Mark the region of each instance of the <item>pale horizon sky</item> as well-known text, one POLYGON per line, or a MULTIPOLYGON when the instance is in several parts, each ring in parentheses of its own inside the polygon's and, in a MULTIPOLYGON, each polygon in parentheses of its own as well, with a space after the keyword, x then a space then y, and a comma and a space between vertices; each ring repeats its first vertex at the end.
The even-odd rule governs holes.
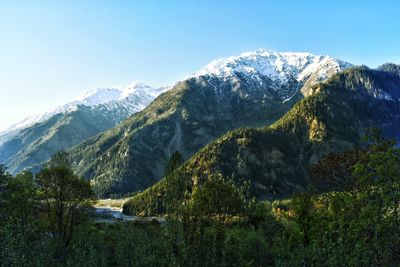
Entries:
POLYGON ((90 89, 119 85, 123 87, 136 80, 155 86, 171 84, 198 70, 213 60, 263 48, 279 51, 309 52, 315 54, 330 55, 357 65, 362 64, 372 67, 388 62, 400 64, 400 2, 395 0, 369 1, 321 1, 257 0, 237 1, 233 0, 175 1, 131 1, 75 0, 67 1, 33 0, 9 1, 0 1, 0 131, 28 116, 36 114, 70 101, 90 89))

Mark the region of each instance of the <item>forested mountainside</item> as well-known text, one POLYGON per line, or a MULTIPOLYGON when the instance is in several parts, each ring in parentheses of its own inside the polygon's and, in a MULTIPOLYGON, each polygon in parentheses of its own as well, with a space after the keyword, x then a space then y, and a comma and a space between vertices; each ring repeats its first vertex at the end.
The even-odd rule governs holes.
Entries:
POLYGON ((273 123, 282 116, 299 100, 310 91, 311 86, 350 66, 348 63, 326 56, 316 56, 306 53, 279 53, 266 50, 260 50, 255 52, 245 53, 239 56, 215 61, 185 80, 176 84, 172 89, 160 96, 144 110, 136 114, 118 126, 79 144, 70 151, 71 156, 76 162, 75 168, 78 173, 91 180, 94 187, 99 195, 108 195, 112 193, 124 194, 144 189, 158 181, 163 175, 167 161, 174 151, 179 150, 186 160, 209 142, 231 130, 241 127, 262 127, 273 123))
POLYGON ((400 139, 400 65, 387 64, 375 70, 364 67, 356 67, 348 69, 313 87, 313 93, 295 105, 287 114, 270 126, 257 129, 240 129, 231 131, 212 142, 197 153, 178 169, 172 178, 168 176, 152 187, 135 196, 125 206, 127 212, 134 213, 153 211, 160 197, 171 189, 176 198, 183 199, 185 192, 194 192, 196 188, 213 179, 231 180, 239 186, 249 182, 251 194, 259 199, 277 199, 291 196, 294 192, 303 192, 309 184, 308 168, 323 156, 344 151, 358 146, 366 129, 373 127, 381 129, 385 135, 400 139))

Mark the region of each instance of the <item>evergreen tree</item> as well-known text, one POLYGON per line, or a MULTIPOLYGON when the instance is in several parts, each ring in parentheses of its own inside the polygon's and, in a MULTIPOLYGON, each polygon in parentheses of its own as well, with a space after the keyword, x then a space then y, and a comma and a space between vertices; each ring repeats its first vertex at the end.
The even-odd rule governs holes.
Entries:
POLYGON ((166 168, 164 176, 166 177, 170 175, 181 166, 183 162, 183 158, 181 153, 179 151, 175 151, 171 156, 167 165, 166 168))

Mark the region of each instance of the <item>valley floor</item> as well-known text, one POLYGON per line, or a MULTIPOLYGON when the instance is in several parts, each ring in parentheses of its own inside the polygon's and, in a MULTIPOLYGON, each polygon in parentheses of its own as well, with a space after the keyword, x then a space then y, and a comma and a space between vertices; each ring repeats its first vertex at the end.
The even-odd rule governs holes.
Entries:
POLYGON ((98 200, 94 206, 95 210, 95 223, 114 223, 122 221, 146 222, 156 222, 160 224, 165 223, 165 218, 161 217, 151 217, 129 216, 122 213, 123 209, 123 205, 128 198, 124 198, 122 199, 102 199, 98 200))

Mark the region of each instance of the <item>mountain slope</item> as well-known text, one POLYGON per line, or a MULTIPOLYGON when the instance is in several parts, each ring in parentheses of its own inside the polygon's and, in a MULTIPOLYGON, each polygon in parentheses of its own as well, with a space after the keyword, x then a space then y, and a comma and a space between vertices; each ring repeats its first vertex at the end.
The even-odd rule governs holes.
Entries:
POLYGON ((365 128, 378 127, 387 135, 400 139, 400 75, 394 75, 383 68, 376 70, 372 70, 362 67, 347 70, 333 77, 327 82, 315 87, 315 93, 294 106, 287 114, 270 127, 261 129, 246 129, 234 131, 225 135, 203 150, 187 164, 187 175, 200 180, 207 179, 207 173, 219 173, 224 177, 232 177, 237 180, 243 178, 253 180, 255 194, 259 197, 283 197, 306 187, 308 179, 307 170, 309 165, 328 153, 342 151, 358 144, 365 128))
POLYGON ((196 187, 213 178, 233 179, 236 183, 240 184, 244 181, 250 181, 252 194, 260 199, 271 199, 287 197, 296 192, 304 190, 309 183, 308 170, 309 165, 327 154, 346 150, 360 144, 360 137, 366 127, 378 127, 387 135, 400 139, 400 66, 387 64, 377 70, 372 70, 365 67, 358 67, 349 69, 334 76, 326 82, 313 87, 313 93, 295 105, 285 116, 269 127, 257 129, 240 129, 229 132, 211 143, 198 152, 179 169, 179 178, 172 184, 164 179, 154 186, 132 198, 125 206, 125 212, 132 213, 154 212, 155 203, 172 187, 180 188, 184 187, 190 192, 196 187))
POLYGON ((278 53, 265 50, 260 50, 255 52, 247 53, 211 64, 204 69, 178 84, 172 89, 161 95, 143 111, 136 114, 118 126, 88 140, 71 149, 71 158, 76 161, 76 170, 85 177, 92 180, 94 187, 99 195, 107 195, 111 193, 127 193, 145 188, 153 184, 163 176, 165 165, 170 156, 175 150, 179 150, 186 160, 206 144, 230 130, 245 126, 257 127, 272 124, 292 107, 314 83, 349 66, 349 64, 330 57, 316 56, 305 53, 278 53), (211 65, 219 65, 211 69, 211 65), (221 72, 221 68, 229 71, 221 72))
POLYGON ((134 83, 129 86, 121 89, 111 88, 96 89, 85 94, 81 98, 51 110, 43 114, 29 118, 11 127, 8 132, 9 136, 5 142, 0 145, 0 162, 4 163, 10 172, 16 173, 26 168, 33 168, 38 166, 49 158, 56 151, 70 148, 80 142, 116 125, 131 115, 141 110, 146 106, 160 93, 166 88, 155 89, 139 83, 134 83))

